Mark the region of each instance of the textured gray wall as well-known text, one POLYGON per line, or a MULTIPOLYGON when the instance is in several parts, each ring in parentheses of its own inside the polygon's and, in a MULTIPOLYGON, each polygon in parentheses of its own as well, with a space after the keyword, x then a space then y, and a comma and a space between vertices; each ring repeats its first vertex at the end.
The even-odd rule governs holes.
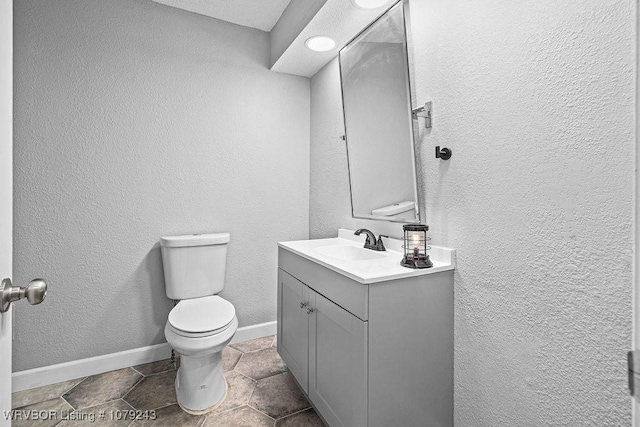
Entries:
MULTIPOLYGON (((411 0, 417 105, 434 100, 434 127, 430 132, 422 129, 419 142, 428 221, 435 242, 457 248, 455 286, 455 426, 631 425, 631 403, 626 390, 625 352, 632 347, 632 214, 634 139, 635 1, 629 0, 559 2, 552 0, 521 1, 411 0), (454 149, 450 162, 437 161, 432 153, 436 144, 454 149)), ((401 226, 350 219, 346 159, 337 138, 341 131, 339 82, 336 63, 331 63, 312 78, 310 237, 334 236, 336 227, 370 226, 373 230, 401 234, 401 226)))
POLYGON ((309 79, 269 72, 269 34, 193 14, 144 0, 16 0, 15 5, 15 217, 14 281, 21 284, 38 275, 48 279, 51 291, 42 306, 16 305, 15 371, 164 342, 163 328, 171 303, 165 295, 158 239, 161 235, 223 231, 231 232, 224 296, 235 305, 241 326, 276 320, 276 241, 308 238, 309 128, 309 79))

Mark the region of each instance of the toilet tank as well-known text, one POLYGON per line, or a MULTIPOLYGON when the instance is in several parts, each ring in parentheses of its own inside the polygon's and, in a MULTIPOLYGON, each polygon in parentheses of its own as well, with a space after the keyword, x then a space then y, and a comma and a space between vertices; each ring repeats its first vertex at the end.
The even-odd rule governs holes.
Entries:
POLYGON ((203 297, 218 294, 224 287, 227 247, 230 237, 229 233, 217 233, 213 234, 205 234, 161 237, 160 241, 165 281, 166 294, 171 299, 185 299, 203 297))

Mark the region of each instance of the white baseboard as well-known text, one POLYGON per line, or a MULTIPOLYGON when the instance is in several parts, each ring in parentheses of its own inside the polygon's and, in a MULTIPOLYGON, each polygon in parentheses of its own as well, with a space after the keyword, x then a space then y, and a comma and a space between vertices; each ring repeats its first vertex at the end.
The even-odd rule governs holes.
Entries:
POLYGON ((231 342, 232 343, 236 343, 248 341, 254 339, 268 336, 272 335, 276 335, 277 331, 277 321, 268 322, 249 326, 239 327, 231 342))
MULTIPOLYGON (((154 345, 88 358, 47 366, 12 373, 12 391, 15 392, 106 372, 169 358, 171 353, 171 348, 168 343, 154 345)), ((273 321, 239 328, 231 342, 238 343, 276 334, 277 328, 277 322, 273 321)))

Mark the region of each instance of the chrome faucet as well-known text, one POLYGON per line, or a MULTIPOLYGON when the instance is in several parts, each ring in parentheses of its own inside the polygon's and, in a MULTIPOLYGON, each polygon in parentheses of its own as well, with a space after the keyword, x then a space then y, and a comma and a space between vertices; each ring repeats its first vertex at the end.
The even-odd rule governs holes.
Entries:
POLYGON ((377 241, 373 232, 367 229, 357 229, 354 234, 358 236, 363 232, 367 234, 367 236, 364 244, 364 248, 376 251, 387 251, 382 240, 382 237, 388 238, 390 236, 383 235, 379 235, 377 241))

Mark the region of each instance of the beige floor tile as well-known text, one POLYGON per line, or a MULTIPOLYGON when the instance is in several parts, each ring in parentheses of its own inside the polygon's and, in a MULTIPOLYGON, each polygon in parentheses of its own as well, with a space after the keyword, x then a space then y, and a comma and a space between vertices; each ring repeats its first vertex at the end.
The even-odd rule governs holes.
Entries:
POLYGON ((125 427, 129 425, 133 419, 133 408, 120 399, 88 408, 86 408, 74 411, 70 413, 68 419, 61 422, 57 427, 91 427, 95 426, 106 427, 125 427))
POLYGON ((225 399, 215 412, 218 413, 237 407, 242 406, 247 404, 256 385, 256 381, 249 378, 235 371, 225 373, 228 388, 225 399))
POLYGON ((261 350, 272 346, 274 336, 268 336, 240 343, 231 344, 230 347, 234 348, 244 353, 247 353, 261 350))
POLYGON ((197 416, 191 415, 182 410, 177 404, 176 404, 155 410, 156 420, 140 420, 134 421, 130 427, 149 426, 174 427, 196 427, 201 426, 204 420, 204 416, 197 416))
POLYGON ((11 424, 12 427, 45 427, 54 426, 67 416, 74 409, 63 399, 59 397, 56 398, 26 406, 16 410, 13 414, 13 418, 11 424))
POLYGON ((248 406, 243 406, 225 412, 208 416, 203 425, 203 427, 273 427, 274 423, 274 420, 266 415, 248 406))
POLYGON ((253 407, 275 419, 278 419, 295 413, 310 407, 310 405, 306 398, 297 386, 293 378, 290 373, 287 372, 260 380, 257 383, 249 403, 253 407))
POLYGON ((69 391, 63 395, 64 399, 76 409, 84 408, 93 406, 115 400, 124 396, 143 376, 130 368, 126 368, 89 377, 69 391))
POLYGON ((55 384, 12 394, 13 407, 31 411, 53 411, 54 416, 49 419, 32 420, 14 420, 13 426, 114 426, 198 426, 234 427, 241 426, 322 427, 322 422, 297 386, 277 352, 277 336, 269 336, 230 346, 223 350, 224 369, 228 387, 225 401, 209 416, 193 416, 185 412, 176 404, 175 385, 176 372, 168 359, 80 379, 55 384), (139 419, 131 423, 132 412, 125 417, 121 415, 129 410, 152 411, 156 419, 139 419))
POLYGON ((12 396, 12 408, 16 408, 37 403, 56 398, 61 396, 82 381, 85 377, 76 379, 57 383, 49 385, 13 393, 12 396))
POLYGON ((276 349, 272 347, 257 351, 243 354, 236 366, 235 370, 253 379, 258 380, 281 373, 286 371, 286 366, 278 354, 276 349))
POLYGON ((226 372, 234 369, 241 357, 242 353, 234 348, 228 347, 223 348, 223 370, 226 372))
POLYGON ((175 383, 176 371, 169 371, 144 378, 122 399, 134 408, 140 410, 150 410, 159 408, 173 404, 177 402, 175 388, 175 383))

